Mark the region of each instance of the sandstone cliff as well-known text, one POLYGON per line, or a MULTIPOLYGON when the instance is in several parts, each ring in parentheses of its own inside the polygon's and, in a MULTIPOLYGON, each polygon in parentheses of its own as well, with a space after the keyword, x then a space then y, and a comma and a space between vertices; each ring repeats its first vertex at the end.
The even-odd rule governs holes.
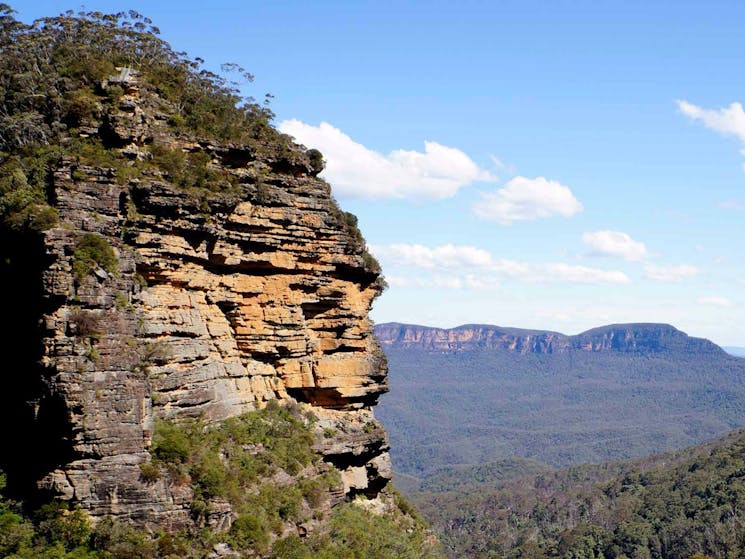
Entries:
POLYGON ((9 384, 2 397, 6 449, 3 464, 16 491, 27 495, 31 487, 84 508, 94 519, 107 515, 174 530, 190 525, 191 488, 165 476, 153 484, 143 481, 140 466, 148 461, 155 420, 194 417, 213 423, 266 405, 268 401, 297 402, 318 418, 315 429, 331 433, 315 445, 325 464, 339 470, 342 484, 328 495, 331 502, 362 493, 374 499, 391 477, 386 432, 373 416, 372 407, 387 388, 386 365, 367 314, 382 286, 357 229, 333 201, 328 184, 316 177, 319 169, 305 149, 284 138, 283 147, 221 143, 179 131, 167 121, 174 108, 127 72, 101 86, 121 88, 121 95, 111 104, 98 103, 70 140, 101 147, 100 160, 113 153, 112 165, 71 149, 52 168, 46 182, 47 198, 59 216, 58 224, 38 234, 5 232, 4 255, 10 267, 2 275, 3 292, 11 299, 1 335, 9 384), (182 172, 201 173, 197 182, 178 181, 182 172), (95 251, 113 254, 107 265, 95 251))
POLYGON ((637 323, 602 326, 570 337, 556 332, 530 330, 484 325, 465 325, 450 329, 444 329, 395 323, 375 325, 375 332, 384 347, 441 351, 490 350, 506 350, 521 353, 563 353, 573 351, 603 352, 608 351, 631 352, 661 352, 668 351, 698 353, 725 353, 720 348, 708 340, 691 337, 669 325, 637 323))

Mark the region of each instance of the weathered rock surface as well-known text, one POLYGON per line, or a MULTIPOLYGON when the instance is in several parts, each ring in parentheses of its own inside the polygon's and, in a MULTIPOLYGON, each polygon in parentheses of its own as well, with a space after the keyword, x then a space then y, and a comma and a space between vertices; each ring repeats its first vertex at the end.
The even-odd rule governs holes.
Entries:
POLYGON ((562 353, 572 351, 598 351, 643 352, 682 351, 694 353, 711 352, 723 353, 723 350, 708 340, 691 337, 670 325, 649 323, 618 324, 599 327, 573 336, 547 331, 540 331, 484 325, 465 325, 450 329, 444 329, 396 323, 387 323, 375 325, 375 332, 384 347, 441 351, 490 350, 498 349, 520 353, 562 353))
MULTIPOLYGON (((51 176, 49 188, 60 218, 59 226, 45 232, 37 256, 42 282, 33 302, 42 315, 39 344, 42 368, 23 390, 32 411, 21 418, 23 431, 43 436, 44 459, 27 458, 35 466, 25 474, 51 495, 76 502, 94 517, 111 515, 174 530, 189 525, 190 488, 170 485, 167 479, 146 485, 140 478, 140 464, 147 461, 155 419, 196 417, 215 422, 265 405, 270 400, 297 401, 319 416, 319 428, 335 434, 317 445, 326 462, 339 469, 345 487, 337 499, 363 492, 373 498, 391 477, 387 435, 370 410, 387 387, 386 365, 367 314, 380 289, 377 271, 365 264, 364 247, 332 199, 329 185, 316 177, 301 146, 280 157, 273 153, 257 156, 255 146, 225 145, 175 135, 154 108, 158 101, 129 81, 118 108, 86 128, 131 157, 141 157, 150 141, 180 152, 207 154, 210 168, 224 183, 197 189, 176 187, 167 174, 149 168, 134 179, 115 169, 63 161, 51 176), (72 273, 76 247, 85 233, 101 236, 119 260, 116 273, 98 268, 81 278, 72 273)), ((21 456, 16 464, 15 472, 24 468, 21 456)))

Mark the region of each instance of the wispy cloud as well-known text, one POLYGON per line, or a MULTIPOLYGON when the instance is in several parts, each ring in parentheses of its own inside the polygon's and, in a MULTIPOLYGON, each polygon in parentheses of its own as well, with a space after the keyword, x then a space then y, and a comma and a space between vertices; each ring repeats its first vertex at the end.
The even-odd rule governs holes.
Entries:
POLYGON ((726 136, 732 136, 738 139, 742 145, 741 152, 745 156, 745 111, 740 103, 734 102, 727 107, 719 109, 706 109, 683 100, 676 101, 680 111, 692 120, 700 122, 706 127, 726 136))
POLYGON ((745 211, 745 202, 739 201, 741 200, 732 199, 722 201, 718 204, 719 208, 727 210, 740 211, 745 211))
POLYGON ((296 119, 282 121, 278 126, 281 132, 294 136, 302 144, 320 150, 327 164, 322 176, 332 184, 335 195, 345 198, 445 198, 454 196, 460 188, 477 181, 490 182, 496 181, 496 177, 486 170, 481 168, 463 151, 431 141, 424 141, 424 151, 396 150, 386 155, 370 149, 354 140, 339 129, 325 122, 315 127, 296 119))
MULTIPOLYGON (((383 262, 384 268, 413 269, 436 271, 446 271, 460 278, 459 288, 477 288, 482 285, 492 288, 499 283, 499 278, 509 278, 532 283, 547 283, 551 282, 589 284, 624 284, 631 283, 629 277, 621 271, 600 269, 563 263, 530 263, 507 259, 496 259, 486 250, 466 245, 446 245, 431 247, 415 244, 394 244, 390 245, 373 245, 370 250, 383 262)), ((396 281, 402 281, 403 276, 397 276, 396 281)))
POLYGON ((435 274, 430 276, 420 277, 412 277, 393 275, 394 276, 387 275, 386 279, 389 284, 394 287, 434 288, 439 289, 458 290, 495 291, 500 288, 500 283, 499 278, 492 276, 481 276, 473 274, 455 275, 449 275, 435 274))
POLYGON ((629 261, 638 261, 649 255, 646 246, 641 242, 635 240, 627 234, 622 232, 617 231, 601 230, 603 231, 587 232, 582 235, 583 242, 591 247, 591 255, 596 256, 609 256, 620 257, 629 261))
POLYGON ((659 265, 649 264, 645 266, 645 277, 656 281, 665 282, 680 282, 686 279, 700 274, 700 270, 694 266, 685 264, 681 265, 659 265))
POLYGON ((431 248, 418 244, 392 244, 390 245, 376 245, 372 247, 373 252, 379 257, 388 259, 394 265, 431 269, 438 268, 487 267, 493 263, 491 255, 488 251, 472 246, 447 244, 431 248))
POLYGON ((570 188, 557 181, 549 180, 543 177, 529 178, 518 176, 506 183, 504 187, 493 192, 483 193, 480 200, 474 204, 473 209, 475 215, 482 219, 507 224, 517 221, 532 220, 554 216, 570 217, 582 211, 583 207, 573 194, 570 188))
POLYGON ((720 296, 704 296, 697 299, 697 303, 704 305, 714 306, 721 307, 732 307, 732 302, 728 298, 720 296))

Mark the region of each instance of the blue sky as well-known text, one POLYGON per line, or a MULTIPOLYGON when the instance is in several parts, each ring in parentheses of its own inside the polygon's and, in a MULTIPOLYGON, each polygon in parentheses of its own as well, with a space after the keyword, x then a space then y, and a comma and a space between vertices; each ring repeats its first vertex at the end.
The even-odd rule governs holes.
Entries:
MULTIPOLYGON (((557 330, 570 334, 609 322, 669 322, 692 335, 707 337, 721 344, 745 346, 745 273, 741 245, 745 230, 745 113, 738 103, 745 102, 745 4, 740 2, 478 1, 443 2, 403 1, 141 2, 87 2, 86 8, 112 12, 132 8, 151 17, 174 47, 205 59, 210 68, 227 61, 238 62, 257 76, 246 92, 259 98, 271 91, 277 125, 327 156, 326 176, 343 208, 356 213, 369 244, 382 263, 391 287, 376 303, 372 316, 379 322, 400 321, 448 327, 471 322, 557 330)), ((24 22, 81 5, 47 0, 11 2, 24 22)))

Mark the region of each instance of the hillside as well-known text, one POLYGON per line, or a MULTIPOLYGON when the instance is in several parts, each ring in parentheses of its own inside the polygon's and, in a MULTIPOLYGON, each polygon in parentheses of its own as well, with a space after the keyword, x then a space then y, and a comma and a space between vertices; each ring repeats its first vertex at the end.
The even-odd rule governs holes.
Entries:
MULTIPOLYGON (((354 551, 369 556, 437 556, 436 544, 392 488, 388 437, 372 410, 387 387, 386 365, 367 314, 384 285, 378 264, 368 252, 354 216, 339 209, 327 183, 317 177, 324 165, 321 153, 307 149, 273 128, 271 110, 239 95, 237 83, 206 70, 162 40, 150 20, 133 11, 114 14, 70 12, 26 25, 15 20, 8 5, 0 6, 0 289, 7 297, 0 338, 7 380, 1 393, 3 498, 0 508, 0 557, 337 557, 354 551)), ((243 69, 228 64, 241 80, 251 78, 243 69)))
POLYGON ((745 423, 745 360, 730 356, 710 341, 690 337, 668 325, 615 325, 594 329, 576 336, 484 326, 466 326, 451 330, 387 324, 375 326, 389 361, 391 393, 383 398, 378 412, 391 437, 395 470, 422 478, 445 467, 475 465, 516 457, 527 458, 555 466, 625 459, 703 442, 745 423))
POLYGON ((687 559, 704 555, 716 558, 739 557, 745 552, 745 524, 740 509, 745 499, 745 431, 737 431, 720 440, 695 447, 627 462, 586 465, 505 482, 494 481, 490 491, 479 481, 469 488, 466 479, 456 492, 416 492, 413 497, 451 552, 451 557, 498 558, 603 558, 640 557, 666 559, 687 559))

